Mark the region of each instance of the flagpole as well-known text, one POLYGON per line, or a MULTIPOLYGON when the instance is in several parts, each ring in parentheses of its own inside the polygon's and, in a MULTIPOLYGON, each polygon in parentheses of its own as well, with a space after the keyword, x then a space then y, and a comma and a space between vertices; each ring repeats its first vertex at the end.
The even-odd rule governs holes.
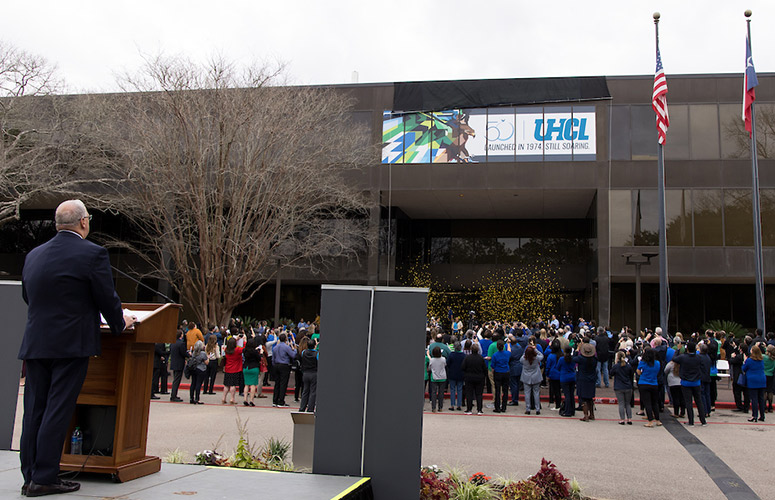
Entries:
MULTIPOLYGON (((754 239, 755 262, 756 302, 757 326, 762 332, 766 333, 765 324, 763 264, 761 224, 759 183, 758 166, 758 158, 757 158, 754 102, 751 102, 750 108, 751 116, 751 145, 752 167, 752 200, 754 239)), ((744 14, 746 18, 748 51, 752 54, 751 45, 751 10, 746 10, 744 14)))
MULTIPOLYGON (((657 143, 658 148, 657 152, 658 160, 658 208, 659 226, 658 230, 659 246, 659 291, 660 313, 660 324, 664 336, 668 338, 668 299, 669 293, 668 289, 667 266, 666 227, 665 200, 665 180, 663 144, 657 143)), ((657 54, 659 51, 659 34, 658 25, 660 17, 660 13, 656 12, 653 15, 655 27, 656 43, 657 54)))

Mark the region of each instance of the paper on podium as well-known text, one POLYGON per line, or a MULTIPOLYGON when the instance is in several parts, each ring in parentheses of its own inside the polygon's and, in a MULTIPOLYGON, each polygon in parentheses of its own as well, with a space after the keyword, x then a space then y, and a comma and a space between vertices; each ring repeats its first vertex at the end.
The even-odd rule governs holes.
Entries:
MULTIPOLYGON (((148 311, 132 310, 124 308, 122 313, 126 316, 134 316, 137 318, 135 323, 140 323, 149 316, 155 312, 153 311, 148 311)), ((107 326, 107 323, 103 315, 100 312, 100 319, 101 325, 107 326)))

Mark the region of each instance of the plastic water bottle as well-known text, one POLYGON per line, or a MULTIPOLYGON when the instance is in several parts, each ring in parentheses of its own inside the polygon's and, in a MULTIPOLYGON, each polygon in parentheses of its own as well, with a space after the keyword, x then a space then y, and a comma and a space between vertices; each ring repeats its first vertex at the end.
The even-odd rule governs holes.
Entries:
POLYGON ((71 449, 70 454, 77 455, 82 455, 83 436, 80 427, 76 427, 72 435, 71 442, 71 449))

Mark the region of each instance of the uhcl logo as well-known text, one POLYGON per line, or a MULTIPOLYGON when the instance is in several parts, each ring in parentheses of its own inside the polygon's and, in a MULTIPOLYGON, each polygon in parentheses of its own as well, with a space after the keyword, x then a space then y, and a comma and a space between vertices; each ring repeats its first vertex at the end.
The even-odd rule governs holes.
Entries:
POLYGON ((535 119, 534 139, 537 141, 550 141, 554 140, 559 141, 585 141, 590 139, 586 131, 587 127, 587 118, 549 118, 545 120, 543 118, 535 119))

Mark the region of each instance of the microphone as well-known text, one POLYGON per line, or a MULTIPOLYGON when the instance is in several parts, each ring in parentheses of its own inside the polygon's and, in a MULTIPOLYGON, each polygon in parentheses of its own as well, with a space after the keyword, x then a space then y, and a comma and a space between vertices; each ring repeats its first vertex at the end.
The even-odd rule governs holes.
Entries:
POLYGON ((135 283, 153 292, 157 295, 165 299, 169 303, 175 303, 175 301, 159 291, 143 283, 139 280, 131 276, 115 267, 113 265, 109 266, 115 271, 124 277, 128 278, 135 283))

